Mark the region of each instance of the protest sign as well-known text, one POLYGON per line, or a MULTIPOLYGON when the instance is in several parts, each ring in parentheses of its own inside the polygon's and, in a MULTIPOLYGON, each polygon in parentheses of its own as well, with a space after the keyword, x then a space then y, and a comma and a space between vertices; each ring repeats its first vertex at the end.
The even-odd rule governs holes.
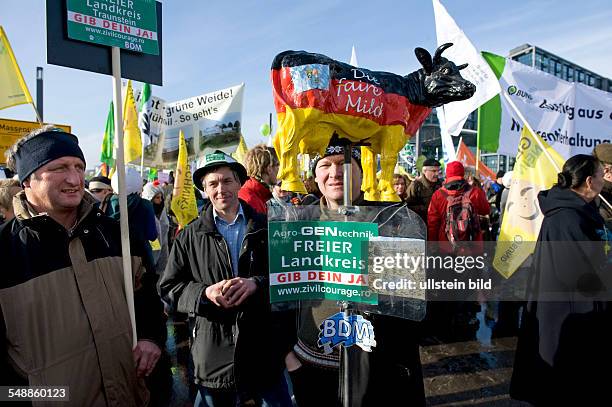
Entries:
MULTIPOLYGON (((503 90, 512 100, 539 136, 565 159, 577 154, 591 154, 597 144, 612 141, 612 94, 578 83, 567 82, 552 75, 512 60, 488 53, 482 54, 496 71, 501 72, 500 81, 503 90)), ((496 97, 486 104, 480 110, 480 122, 483 128, 480 147, 484 150, 505 154, 515 155, 523 127, 522 123, 505 98, 496 97)))
MULTIPOLYGON (((36 122, 25 121, 4 119, 0 119, 0 163, 6 163, 5 151, 18 140, 33 130, 41 127, 40 123, 36 122)), ((67 125, 58 125, 54 124, 54 126, 60 128, 69 133, 71 132, 71 127, 67 125)))
MULTIPOLYGON (((241 136, 242 107, 244 84, 170 103, 154 96, 152 97, 150 125, 150 133, 151 143, 145 148, 144 165, 151 167, 173 168, 177 160, 179 148, 179 132, 183 132, 187 146, 189 160, 193 160, 205 154, 219 149, 231 155, 237 149, 241 136)), ((137 104, 140 99, 141 91, 135 91, 135 97, 137 104)))
POLYGON ((373 223, 351 222, 295 221, 281 222, 269 222, 270 295, 271 302, 278 302, 308 299, 318 299, 341 300, 372 304, 377 304, 377 295, 372 293, 368 285, 368 276, 367 243, 370 238, 378 236, 378 226, 373 223))

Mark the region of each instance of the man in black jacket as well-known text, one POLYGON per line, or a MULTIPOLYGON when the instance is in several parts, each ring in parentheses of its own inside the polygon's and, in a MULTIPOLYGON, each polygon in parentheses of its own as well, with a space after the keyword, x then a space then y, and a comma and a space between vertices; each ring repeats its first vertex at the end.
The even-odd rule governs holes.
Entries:
POLYGON ((160 281, 161 294, 177 312, 187 313, 194 321, 192 353, 195 381, 198 386, 195 406, 234 406, 238 402, 254 401, 255 405, 291 406, 283 373, 283 358, 290 348, 290 341, 281 339, 286 331, 276 324, 269 305, 267 231, 266 218, 238 199, 238 192, 247 178, 245 168, 223 152, 219 151, 202 157, 193 176, 194 185, 201 190, 205 190, 211 202, 196 220, 187 226, 174 243, 166 269, 160 281))

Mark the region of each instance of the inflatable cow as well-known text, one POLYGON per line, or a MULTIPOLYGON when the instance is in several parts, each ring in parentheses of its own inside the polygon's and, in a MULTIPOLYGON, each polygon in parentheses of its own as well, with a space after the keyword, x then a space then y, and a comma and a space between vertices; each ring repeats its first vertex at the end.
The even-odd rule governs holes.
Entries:
POLYGON ((418 71, 402 76, 386 72, 371 71, 334 60, 323 55, 299 51, 286 51, 277 55, 272 64, 272 77, 274 101, 278 119, 278 130, 275 136, 274 143, 280 162, 279 178, 282 182, 282 189, 302 193, 306 191, 299 177, 297 155, 323 153, 334 133, 355 143, 368 144, 362 150, 362 165, 364 172, 362 187, 367 200, 399 201, 392 185, 392 178, 398 154, 409 138, 416 132, 433 108, 449 102, 467 99, 475 93, 475 86, 461 77, 460 72, 467 64, 457 66, 440 54, 453 44, 448 43, 440 46, 432 58, 429 52, 422 48, 416 48, 415 53, 422 66, 418 71), (380 182, 376 181, 376 154, 380 154, 381 171, 380 182))

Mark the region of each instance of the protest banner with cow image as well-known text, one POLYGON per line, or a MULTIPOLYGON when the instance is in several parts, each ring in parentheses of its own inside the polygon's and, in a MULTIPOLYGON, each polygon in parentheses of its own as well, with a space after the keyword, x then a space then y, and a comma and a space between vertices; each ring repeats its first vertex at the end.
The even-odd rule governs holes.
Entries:
POLYGON ((438 48, 433 58, 426 49, 416 48, 415 53, 423 68, 406 76, 355 67, 332 59, 327 56, 300 51, 286 51, 277 55, 272 64, 272 78, 275 107, 278 119, 278 131, 273 142, 280 159, 280 175, 283 190, 305 193, 305 189, 298 176, 297 153, 322 154, 334 134, 355 143, 364 142, 370 146, 362 148, 362 164, 364 171, 362 186, 368 200, 399 201, 392 185, 392 176, 399 152, 406 143, 408 137, 414 134, 429 114, 432 108, 452 101, 463 100, 471 97, 475 90, 474 85, 462 78, 459 72, 465 65, 457 66, 442 56, 442 52, 453 44, 444 44, 438 48), (376 154, 380 154, 382 172, 379 184, 375 176, 376 154))

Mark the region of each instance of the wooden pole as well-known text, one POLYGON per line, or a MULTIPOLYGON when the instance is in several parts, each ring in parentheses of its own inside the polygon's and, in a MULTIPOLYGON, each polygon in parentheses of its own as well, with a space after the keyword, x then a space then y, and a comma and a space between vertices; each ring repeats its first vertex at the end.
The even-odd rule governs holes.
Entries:
POLYGON ((124 277, 124 285, 129 314, 132 326, 133 343, 132 344, 135 348, 137 341, 134 303, 133 278, 131 264, 127 199, 124 157, 122 104, 121 87, 121 78, 120 49, 112 46, 113 95, 114 103, 115 131, 115 135, 117 142, 116 169, 118 174, 120 217, 120 225, 122 254, 124 277))

